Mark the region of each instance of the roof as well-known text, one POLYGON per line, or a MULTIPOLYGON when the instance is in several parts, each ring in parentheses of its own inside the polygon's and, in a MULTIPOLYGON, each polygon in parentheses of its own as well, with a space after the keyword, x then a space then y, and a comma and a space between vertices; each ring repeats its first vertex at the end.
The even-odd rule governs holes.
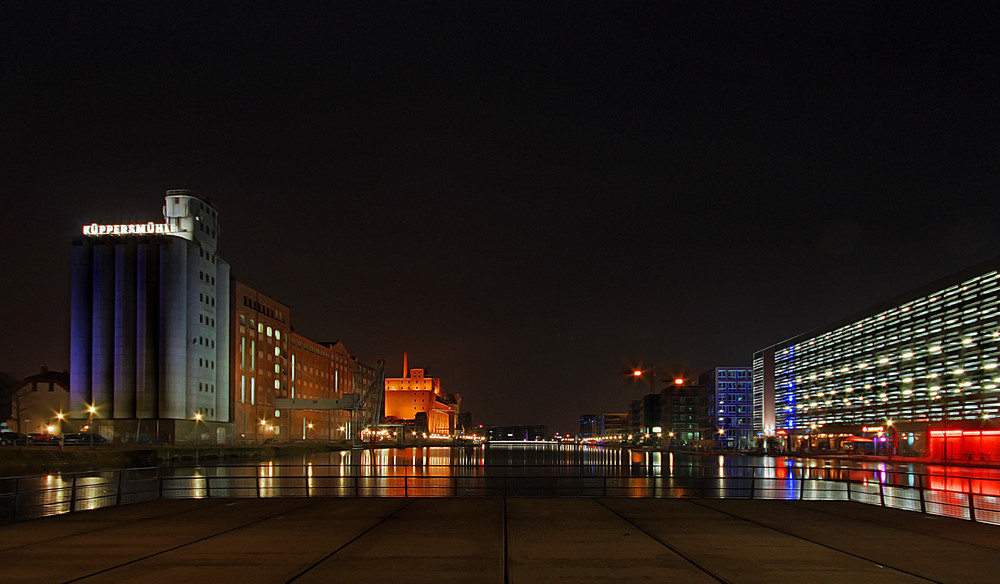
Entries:
POLYGON ((783 348, 837 329, 898 306, 991 271, 1000 270, 1000 257, 996 257, 934 281, 921 287, 899 295, 889 299, 867 309, 844 318, 839 319, 820 327, 759 349, 755 353, 761 352, 766 350, 783 348))

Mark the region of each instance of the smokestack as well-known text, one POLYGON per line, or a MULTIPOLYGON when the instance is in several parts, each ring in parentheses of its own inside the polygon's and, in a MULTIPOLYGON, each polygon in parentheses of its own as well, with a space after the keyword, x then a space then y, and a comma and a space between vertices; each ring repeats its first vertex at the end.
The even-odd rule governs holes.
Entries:
POLYGON ((409 377, 408 372, 408 367, 407 354, 408 353, 404 352, 403 365, 403 375, 404 379, 409 377))

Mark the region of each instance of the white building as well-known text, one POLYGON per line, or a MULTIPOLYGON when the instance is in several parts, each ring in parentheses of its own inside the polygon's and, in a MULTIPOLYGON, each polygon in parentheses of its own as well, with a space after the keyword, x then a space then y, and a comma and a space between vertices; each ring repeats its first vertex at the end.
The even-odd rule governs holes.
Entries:
POLYGON ((216 255, 219 228, 217 211, 209 202, 185 190, 167 191, 162 223, 86 225, 72 244, 71 306, 70 418, 91 425, 111 440, 151 439, 171 442, 201 441, 224 442, 231 438, 229 375, 230 266, 216 255))

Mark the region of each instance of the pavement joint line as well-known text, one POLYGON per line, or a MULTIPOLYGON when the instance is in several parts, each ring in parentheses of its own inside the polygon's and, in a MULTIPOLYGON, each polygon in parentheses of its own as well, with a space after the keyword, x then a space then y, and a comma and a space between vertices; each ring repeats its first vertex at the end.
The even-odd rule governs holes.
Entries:
MULTIPOLYGON (((935 531, 924 535, 951 542, 978 547, 991 551, 1000 551, 1000 548, 986 545, 980 543, 938 535, 935 531)), ((908 513, 914 513, 925 519, 936 519, 960 521, 964 522, 967 521, 959 518, 928 514, 910 510, 887 507, 884 509, 892 509, 908 513)), ((888 529, 892 529, 909 533, 911 532, 905 528, 885 524, 871 519, 856 517, 851 517, 852 520, 880 526, 888 529)), ((844 517, 832 512, 813 507, 809 507, 803 506, 804 509, 817 513, 839 517, 844 517)), ((989 525, 995 525, 977 522, 976 524, 989 525)))
POLYGON ((346 548, 362 537, 367 534, 398 513, 420 499, 418 498, 409 498, 401 505, 352 538, 293 576, 284 583, 290 584, 346 548))
POLYGON ((316 505, 324 501, 320 499, 266 516, 244 524, 236 526, 180 544, 137 558, 87 574, 64 581, 62 584, 69 584, 87 579, 102 574, 148 559, 197 543, 228 533, 242 529, 284 514, 300 510, 307 507, 316 505))
POLYGON ((503 523, 502 530, 502 551, 501 574, 500 580, 501 584, 509 584, 509 535, 508 512, 508 500, 505 496, 503 499, 502 514, 503 523))
POLYGON ((716 573, 687 555, 675 547, 669 544, 662 539, 626 517, 621 513, 596 498, 590 499, 609 511, 627 523, 631 525, 687 562, 712 578, 721 584, 733 584, 731 581, 716 573))
MULTIPOLYGON (((163 517, 183 515, 188 513, 203 512, 206 510, 232 503, 220 500, 216 500, 221 501, 215 504, 186 511, 180 513, 176 512, 168 512, 139 519, 122 524, 114 524, 99 528, 90 529, 85 532, 88 535, 110 529, 133 525, 163 517)), ((61 540, 80 536, 83 533, 73 533, 49 539, 3 548, 0 551, 6 552, 17 549, 56 542, 61 540)), ((79 519, 79 513, 87 513, 88 511, 79 511, 72 514, 56 515, 40 518, 41 519, 64 517, 74 517, 79 519)), ((89 511, 95 511, 109 508, 98 508, 89 511)), ((124 505, 117 507, 110 507, 115 508, 125 507, 124 505)))
POLYGON ((844 550, 792 532, 784 529, 779 528, 723 510, 715 508, 709 505, 685 498, 685 502, 729 516, 768 529, 841 553, 873 564, 879 567, 886 568, 937 584, 946 584, 942 582, 904 569, 871 559, 865 556, 844 550))

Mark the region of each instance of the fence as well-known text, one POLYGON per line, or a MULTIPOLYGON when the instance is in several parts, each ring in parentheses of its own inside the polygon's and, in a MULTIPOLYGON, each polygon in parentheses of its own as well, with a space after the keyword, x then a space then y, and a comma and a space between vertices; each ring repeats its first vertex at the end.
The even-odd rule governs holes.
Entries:
POLYGON ((478 465, 364 466, 266 465, 158 467, 0 478, 0 524, 47 516, 160 499, 301 497, 618 497, 641 498, 725 498, 850 501, 1000 525, 1000 479, 947 475, 848 469, 789 467, 689 467, 667 472, 635 475, 617 467, 548 465, 478 465))

